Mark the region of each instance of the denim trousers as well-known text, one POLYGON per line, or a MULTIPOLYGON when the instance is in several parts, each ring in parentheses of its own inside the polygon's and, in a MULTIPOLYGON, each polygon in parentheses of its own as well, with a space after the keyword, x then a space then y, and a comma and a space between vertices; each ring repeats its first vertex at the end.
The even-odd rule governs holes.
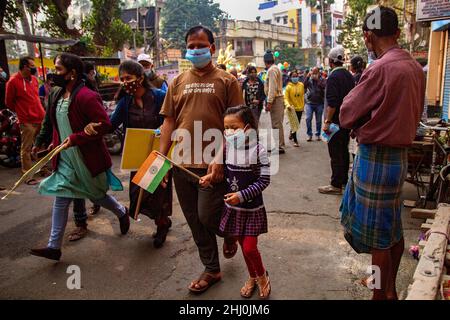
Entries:
MULTIPOLYGON (((54 249, 60 249, 62 245, 63 238, 65 229, 67 224, 69 208, 72 201, 74 201, 74 211, 78 209, 77 206, 81 206, 81 200, 83 201, 83 207, 84 205, 84 199, 76 199, 70 198, 60 197, 56 197, 53 205, 52 216, 52 225, 51 232, 48 244, 48 247, 54 249)), ((109 195, 105 195, 105 197, 99 200, 91 200, 96 204, 101 206, 111 211, 119 218, 125 215, 126 211, 125 207, 118 202, 115 198, 109 195)))
POLYGON ((316 136, 318 137, 321 135, 322 121, 324 106, 323 104, 306 104, 306 115, 307 135, 310 137, 314 136, 313 135, 312 126, 312 122, 313 114, 315 115, 316 125, 316 136))

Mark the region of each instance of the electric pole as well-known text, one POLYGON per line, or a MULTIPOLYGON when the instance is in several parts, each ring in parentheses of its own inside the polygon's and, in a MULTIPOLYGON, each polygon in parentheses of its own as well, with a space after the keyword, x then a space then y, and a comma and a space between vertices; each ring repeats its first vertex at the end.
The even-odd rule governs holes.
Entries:
POLYGON ((324 4, 325 6, 325 2, 324 0, 320 0, 321 20, 321 55, 322 65, 326 64, 325 63, 325 48, 326 44, 325 37, 326 26, 325 15, 324 10, 325 12, 324 4))
POLYGON ((155 33, 154 37, 155 41, 155 60, 154 58, 155 63, 155 67, 159 67, 160 65, 160 55, 159 44, 160 40, 159 36, 159 32, 160 12, 160 2, 159 0, 155 0, 155 29, 154 27, 155 33))

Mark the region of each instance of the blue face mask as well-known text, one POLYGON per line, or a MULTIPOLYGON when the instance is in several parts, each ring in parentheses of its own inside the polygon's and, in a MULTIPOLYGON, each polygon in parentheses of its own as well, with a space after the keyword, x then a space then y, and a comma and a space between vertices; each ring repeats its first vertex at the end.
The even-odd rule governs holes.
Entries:
POLYGON ((246 139, 246 135, 244 129, 232 130, 233 129, 229 129, 225 130, 225 138, 228 145, 232 146, 237 149, 238 149, 242 148, 245 144, 246 139))
POLYGON ((3 77, 5 80, 7 77, 7 76, 6 72, 2 71, 0 74, 2 78, 3 77))
POLYGON ((295 78, 291 78, 292 83, 297 84, 299 82, 299 78, 297 77, 293 77, 295 78))
POLYGON ((186 55, 185 58, 191 62, 194 66, 196 68, 201 69, 205 67, 210 63, 212 59, 211 54, 209 46, 208 48, 196 49, 187 49, 186 55))

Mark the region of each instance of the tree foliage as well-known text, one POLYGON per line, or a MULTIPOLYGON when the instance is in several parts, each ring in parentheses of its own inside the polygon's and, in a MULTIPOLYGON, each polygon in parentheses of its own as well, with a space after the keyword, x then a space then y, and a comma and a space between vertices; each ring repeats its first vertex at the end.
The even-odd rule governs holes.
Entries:
POLYGON ((181 1, 177 0, 167 0, 161 13, 162 33, 163 38, 171 42, 174 48, 185 49, 185 34, 188 29, 197 25, 202 25, 209 28, 216 33, 219 30, 217 22, 224 18, 226 14, 221 10, 219 4, 213 2, 213 0, 185 0, 181 1))

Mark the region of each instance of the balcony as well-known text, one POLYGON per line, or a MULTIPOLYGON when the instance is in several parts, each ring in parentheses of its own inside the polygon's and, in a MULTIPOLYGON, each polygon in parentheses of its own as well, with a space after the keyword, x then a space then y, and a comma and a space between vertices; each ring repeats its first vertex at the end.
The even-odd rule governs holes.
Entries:
POLYGON ((270 1, 268 2, 260 3, 258 9, 261 10, 269 9, 274 7, 278 5, 278 1, 270 1))

